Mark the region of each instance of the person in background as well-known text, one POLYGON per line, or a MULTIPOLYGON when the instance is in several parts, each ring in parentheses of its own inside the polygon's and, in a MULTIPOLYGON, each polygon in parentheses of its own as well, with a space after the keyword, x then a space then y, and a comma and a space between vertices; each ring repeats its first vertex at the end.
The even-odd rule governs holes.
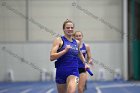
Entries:
POLYGON ((80 43, 79 41, 73 38, 74 29, 74 25, 72 21, 68 20, 67 20, 63 23, 63 27, 64 35, 60 37, 57 37, 53 42, 52 48, 50 52, 50 60, 52 61, 57 60, 55 61, 56 75, 56 79, 55 79, 57 86, 58 93, 74 93, 76 92, 77 84, 79 80, 78 61, 77 58, 78 55, 79 57, 85 65, 85 68, 89 68, 89 66, 85 63, 86 61, 83 56, 81 52, 80 53, 79 48, 80 43))
MULTIPOLYGON (((73 35, 74 38, 80 42, 80 50, 83 55, 87 61, 88 63, 92 64, 91 52, 90 47, 89 45, 84 43, 83 40, 83 33, 79 31, 75 31, 75 33, 73 35)), ((79 64, 78 68, 80 76, 79 77, 78 89, 78 93, 84 93, 84 91, 86 87, 87 77, 87 73, 85 67, 85 63, 84 65, 82 61, 79 57, 78 59, 78 66, 79 64)))

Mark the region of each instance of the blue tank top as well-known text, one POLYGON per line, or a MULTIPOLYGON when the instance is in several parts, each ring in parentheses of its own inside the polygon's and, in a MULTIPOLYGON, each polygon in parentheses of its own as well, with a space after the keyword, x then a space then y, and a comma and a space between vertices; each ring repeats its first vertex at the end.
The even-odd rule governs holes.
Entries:
MULTIPOLYGON (((84 57, 84 59, 87 53, 85 44, 83 43, 81 48, 80 49, 80 50, 84 57)), ((78 68, 84 68, 85 66, 79 57, 78 58, 78 66, 79 64, 78 68)))
POLYGON ((59 58, 57 60, 55 63, 55 67, 58 68, 58 67, 62 68, 67 67, 78 67, 78 62, 77 58, 78 54, 78 45, 75 39, 74 40, 73 38, 71 43, 68 39, 67 41, 67 37, 66 39, 63 35, 61 38, 63 42, 63 44, 61 48, 57 50, 59 51, 56 52, 59 52, 65 49, 66 47, 66 45, 70 45, 72 48, 69 49, 68 52, 59 58))

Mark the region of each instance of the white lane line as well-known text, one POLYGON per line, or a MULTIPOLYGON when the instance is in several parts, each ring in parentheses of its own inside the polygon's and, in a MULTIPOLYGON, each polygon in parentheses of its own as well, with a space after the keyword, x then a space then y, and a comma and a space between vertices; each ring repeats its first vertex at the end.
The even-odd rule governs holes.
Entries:
POLYGON ((102 93, 99 87, 96 87, 97 93, 102 93))
POLYGON ((27 93, 32 90, 31 87, 30 89, 26 89, 26 90, 19 92, 22 93, 27 93))
POLYGON ((140 84, 115 84, 111 85, 108 85, 98 86, 98 88, 107 88, 120 87, 131 87, 136 86, 140 86, 140 84))
POLYGON ((5 90, 0 90, 0 93, 7 92, 9 90, 7 89, 3 89, 5 90))
POLYGON ((48 93, 52 93, 53 90, 54 92, 54 88, 52 88, 47 91, 45 92, 48 93))
POLYGON ((122 90, 126 92, 127 93, 131 93, 127 90, 122 87, 127 87, 140 86, 140 83, 130 83, 128 84, 118 84, 108 85, 96 86, 96 89, 97 93, 103 93, 101 91, 101 87, 102 89, 105 88, 109 88, 120 87, 124 89, 122 90))

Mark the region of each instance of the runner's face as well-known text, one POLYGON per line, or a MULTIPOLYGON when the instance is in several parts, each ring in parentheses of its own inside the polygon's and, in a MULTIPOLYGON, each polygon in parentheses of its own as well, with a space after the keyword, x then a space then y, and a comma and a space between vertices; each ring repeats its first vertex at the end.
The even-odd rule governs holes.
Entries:
POLYGON ((78 41, 82 41, 82 39, 83 37, 81 32, 76 32, 75 35, 75 39, 80 40, 78 41))
POLYGON ((74 27, 73 23, 68 23, 65 25, 64 32, 65 34, 71 36, 72 36, 72 35, 74 31, 73 32, 74 27))

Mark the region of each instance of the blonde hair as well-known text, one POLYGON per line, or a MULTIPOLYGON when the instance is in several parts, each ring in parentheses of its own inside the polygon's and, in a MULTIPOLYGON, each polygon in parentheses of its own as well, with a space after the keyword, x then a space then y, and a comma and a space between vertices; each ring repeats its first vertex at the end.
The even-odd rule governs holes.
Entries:
POLYGON ((63 29, 65 29, 65 25, 68 23, 72 23, 74 27, 74 24, 71 20, 67 19, 68 20, 64 21, 63 25, 63 29))
POLYGON ((83 33, 80 31, 76 31, 73 33, 73 37, 75 37, 76 33, 79 32, 82 34, 82 38, 83 37, 83 33))

